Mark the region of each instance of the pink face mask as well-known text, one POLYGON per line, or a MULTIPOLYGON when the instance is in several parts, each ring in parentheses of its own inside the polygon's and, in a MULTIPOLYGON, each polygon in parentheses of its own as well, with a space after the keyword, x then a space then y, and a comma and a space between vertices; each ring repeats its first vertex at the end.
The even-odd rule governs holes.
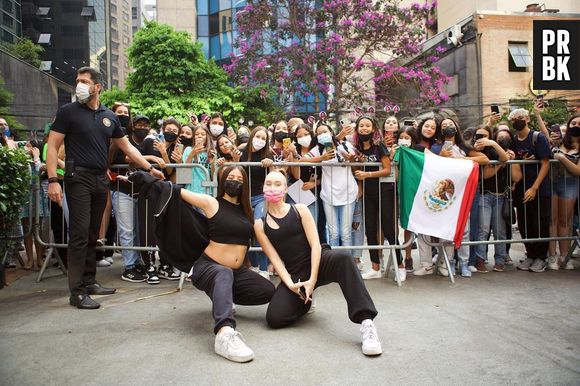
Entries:
POLYGON ((271 203, 277 203, 279 202, 283 199, 285 194, 285 190, 283 189, 268 188, 264 188, 263 192, 266 200, 271 203))

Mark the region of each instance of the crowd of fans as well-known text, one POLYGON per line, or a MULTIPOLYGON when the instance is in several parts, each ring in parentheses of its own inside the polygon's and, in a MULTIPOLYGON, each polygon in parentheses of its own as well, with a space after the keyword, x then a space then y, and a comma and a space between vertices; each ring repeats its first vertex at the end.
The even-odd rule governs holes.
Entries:
MULTIPOLYGON (((580 168, 580 115, 573 115, 565 122, 554 122, 548 127, 541 118, 541 103, 534 108, 539 130, 530 129, 530 112, 523 109, 512 110, 507 121, 500 121, 500 115, 494 112, 486 124, 462 130, 456 120, 435 114, 403 126, 394 115, 387 117, 381 126, 373 115, 360 115, 342 119, 336 128, 324 119, 309 124, 297 117, 265 126, 230 128, 221 113, 198 116, 191 114, 187 124, 169 117, 156 131, 146 115, 132 115, 129 104, 115 103, 112 107, 130 141, 149 162, 158 165, 166 179, 192 192, 214 194, 210 182, 225 163, 254 162, 253 166, 245 166, 250 180, 249 196, 255 220, 263 218, 265 201, 263 190, 264 181, 269 169, 283 168, 294 193, 287 196, 286 202, 305 202, 317 223, 320 240, 332 246, 363 246, 366 238, 367 245, 400 245, 399 234, 395 167, 392 161, 399 147, 409 147, 418 151, 429 151, 444 157, 471 159, 480 165, 480 182, 463 237, 465 241, 487 241, 492 233, 495 240, 510 240, 516 222, 522 239, 544 239, 539 242, 524 242, 526 254, 517 269, 540 273, 546 269, 574 269, 570 239, 548 241, 550 237, 571 237, 576 231, 580 168), (187 170, 186 184, 175 166, 180 163, 201 165, 187 170), (302 162, 301 166, 279 166, 285 162, 302 162), (512 164, 511 160, 537 161, 512 164)), ((110 193, 99 235, 99 243, 127 247, 156 245, 147 234, 147 211, 138 210, 138 194, 129 182, 116 177, 131 171, 131 165, 126 168, 110 168, 110 193)), ((32 184, 40 180, 40 201, 33 200, 32 211, 38 210, 43 221, 51 220, 43 229, 52 229, 56 243, 66 243, 67 205, 50 204, 46 197, 47 184, 44 163, 46 156, 46 141, 16 142, 5 120, 0 118, 3 146, 24 148, 29 155, 32 184)), ((415 243, 409 242, 413 234, 404 230, 404 241, 410 246, 395 250, 401 280, 410 272, 418 276, 431 274, 436 270, 445 277, 449 273, 441 257, 443 250, 429 245, 441 241, 419 234, 415 243), (419 253, 418 264, 414 264, 411 251, 416 245, 419 253)), ((500 272, 513 263, 510 257, 510 243, 493 243, 493 265, 487 265, 489 245, 463 246, 455 250, 453 245, 445 246, 447 255, 455 260, 459 275, 467 277, 490 270, 500 272)), ((181 274, 159 254, 121 249, 124 268, 122 280, 158 284, 160 279, 177 280, 181 274)), ((350 251, 365 279, 382 278, 382 255, 389 251, 370 250, 370 266, 363 268, 361 248, 350 251)), ((28 235, 24 240, 27 258, 24 268, 33 270, 42 264, 43 248, 28 235)), ((254 269, 266 278, 275 273, 262 252, 251 252, 248 261, 254 269)), ((111 146, 109 164, 126 164, 130 161, 121 151, 111 146)), ((112 265, 112 250, 98 252, 99 266, 112 265)), ((29 204, 21 209, 22 229, 29 229, 29 204)), ((63 177, 66 159, 62 147, 59 153, 58 176, 63 177)), ((66 249, 58 249, 60 256, 66 265, 66 249)))

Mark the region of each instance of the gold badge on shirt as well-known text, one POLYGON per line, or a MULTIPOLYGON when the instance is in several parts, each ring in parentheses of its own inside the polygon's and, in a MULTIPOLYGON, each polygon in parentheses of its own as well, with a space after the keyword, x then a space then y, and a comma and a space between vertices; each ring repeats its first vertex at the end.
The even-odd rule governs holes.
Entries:
POLYGON ((104 117, 102 123, 103 121, 103 123, 106 127, 110 127, 111 125, 111 121, 110 119, 105 117, 105 119, 104 117))

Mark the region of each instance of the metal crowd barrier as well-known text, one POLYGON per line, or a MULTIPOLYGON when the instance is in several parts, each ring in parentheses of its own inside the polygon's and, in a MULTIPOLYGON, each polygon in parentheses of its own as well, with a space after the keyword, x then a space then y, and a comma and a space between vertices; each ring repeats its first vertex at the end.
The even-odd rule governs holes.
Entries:
MULTIPOLYGON (((216 166, 213 178, 207 169, 199 164, 191 163, 189 164, 172 164, 167 166, 176 169, 176 184, 185 184, 190 182, 187 177, 191 177, 193 168, 202 169, 206 179, 201 183, 208 194, 216 192, 218 171, 220 168, 216 166)), ((413 236, 406 243, 394 245, 385 244, 371 245, 366 244, 347 246, 336 246, 332 249, 349 250, 388 250, 387 268, 386 272, 388 276, 391 264, 399 265, 395 262, 394 251, 403 250, 410 246, 415 240, 417 236, 413 236)), ((578 243, 578 232, 576 231, 568 236, 552 237, 538 237, 503 240, 474 240, 463 242, 467 246, 504 244, 569 240, 574 240, 574 248, 578 243)), ((55 254, 59 262, 60 266, 64 268, 55 249, 68 247, 66 243, 55 243, 52 228, 50 240, 43 240, 39 228, 40 221, 39 212, 39 206, 37 205, 33 227, 35 236, 42 246, 49 247, 49 254, 38 276, 37 281, 41 280, 51 255, 55 254)), ((348 167, 377 166, 381 167, 381 163, 332 163, 326 162, 320 163, 298 162, 274 162, 271 167, 284 167, 301 166, 315 167, 314 171, 318 181, 319 173, 317 167, 343 168, 348 167)), ((119 235, 117 230, 115 245, 97 247, 101 250, 128 250, 154 252, 160 251, 157 247, 133 246, 121 246, 119 242, 119 235)), ((394 196, 393 209, 394 217, 398 219, 398 199, 397 184, 395 176, 397 165, 392 163, 392 172, 389 177, 381 178, 380 181, 394 184, 394 196)), ((505 164, 493 160, 490 165, 505 165, 509 166, 513 164, 528 165, 535 165, 539 170, 539 161, 510 161, 505 164)), ((454 279, 450 265, 450 258, 445 251, 445 248, 441 248, 444 252, 439 258, 444 260, 449 272, 449 280, 454 284, 454 279)), ((231 162, 223 165, 222 167, 234 165, 261 167, 261 162, 231 162)), ((379 190, 379 218, 378 230, 382 230, 380 212, 383 201, 379 190)), ((130 165, 111 165, 110 170, 130 169, 130 165)), ((395 278, 399 287, 401 284, 398 269, 394 269, 395 278)), ((434 247, 445 247, 447 242, 428 243, 434 247)), ((397 220, 395 228, 397 241, 401 232, 397 220)), ((550 172, 546 178, 550 178, 553 172, 552 168, 558 161, 552 160, 550 172)), ((523 224, 518 224, 519 228, 527 231, 527 221, 523 224)), ((261 251, 260 247, 250 247, 249 252, 261 251)), ((179 286, 180 290, 186 274, 182 274, 179 286)), ((513 186, 511 173, 509 173, 509 184, 513 186)), ((60 240, 66 240, 66 234, 61 234, 60 240)), ((315 189, 315 195, 318 196, 319 189, 318 185, 315 189)), ((39 192, 36 188, 36 198, 40 200, 39 192)), ((539 226, 549 226, 549 224, 542 224, 538 220, 539 226)), ((510 224, 505 224, 511 226, 513 220, 510 213, 510 224)), ((316 209, 321 211, 316 200, 316 209)), ((360 224, 364 226, 364 215, 360 224)), ((251 182, 251 168, 248 177, 251 182)), ((483 181, 481 177, 479 182, 483 187, 483 181)), ((144 235, 140 240, 146 239, 148 235, 144 235)), ((577 185, 579 177, 574 177, 577 185)), ((363 195, 363 215, 365 204, 363 195)), ((573 204, 578 207, 578 200, 573 204)), ((525 180, 525 170, 522 176, 525 180)), ((539 206, 539 200, 535 201, 539 206)), ((569 224, 572 232, 572 224, 569 224)), ((497 183, 497 173, 495 177, 497 183)), ((572 248, 568 253, 570 255, 572 248)))

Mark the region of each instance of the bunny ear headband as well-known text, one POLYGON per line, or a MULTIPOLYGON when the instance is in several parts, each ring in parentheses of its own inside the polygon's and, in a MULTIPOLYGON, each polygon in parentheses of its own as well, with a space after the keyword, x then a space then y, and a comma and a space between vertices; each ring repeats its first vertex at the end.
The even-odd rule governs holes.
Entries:
POLYGON ((311 125, 313 130, 317 130, 315 129, 322 123, 326 123, 327 118, 328 116, 326 112, 325 111, 321 111, 318 115, 319 119, 318 122, 314 116, 309 116, 307 119, 308 123, 311 125))
POLYGON ((387 105, 389 104, 385 105, 384 110, 387 114, 396 115, 400 110, 400 109, 399 105, 387 105))

